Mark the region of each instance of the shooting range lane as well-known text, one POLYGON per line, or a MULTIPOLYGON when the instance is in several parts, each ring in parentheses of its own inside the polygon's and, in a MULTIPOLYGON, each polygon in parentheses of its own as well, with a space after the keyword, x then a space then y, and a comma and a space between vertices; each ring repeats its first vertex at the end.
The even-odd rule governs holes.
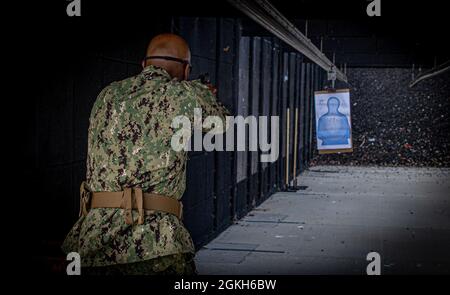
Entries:
POLYGON ((450 206, 448 195, 450 188, 450 168, 392 168, 329 166, 315 166, 299 175, 299 184, 309 188, 295 193, 277 193, 229 228, 198 252, 196 260, 200 274, 366 274, 366 254, 376 250, 381 256, 381 274, 399 273, 408 274, 449 274, 450 260, 447 252, 450 247, 450 221, 448 217, 450 206))

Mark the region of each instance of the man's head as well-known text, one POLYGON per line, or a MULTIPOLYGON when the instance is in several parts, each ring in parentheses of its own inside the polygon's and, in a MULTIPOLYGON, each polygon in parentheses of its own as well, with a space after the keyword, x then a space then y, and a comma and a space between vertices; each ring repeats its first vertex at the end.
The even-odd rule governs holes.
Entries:
POLYGON ((190 72, 190 64, 191 56, 189 47, 186 41, 178 35, 172 34, 160 34, 153 38, 150 42, 147 48, 146 57, 142 64, 143 68, 150 65, 158 66, 166 70, 172 78, 176 78, 180 80, 187 80, 190 72))

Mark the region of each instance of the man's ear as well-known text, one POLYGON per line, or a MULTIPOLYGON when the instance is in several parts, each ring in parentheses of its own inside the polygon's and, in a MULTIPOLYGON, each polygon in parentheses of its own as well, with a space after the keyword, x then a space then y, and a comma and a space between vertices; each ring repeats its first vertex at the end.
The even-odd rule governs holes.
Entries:
POLYGON ((145 60, 142 60, 141 64, 143 69, 145 68, 145 62, 146 64, 145 60))
POLYGON ((188 80, 189 78, 189 73, 190 75, 189 70, 189 65, 187 64, 185 65, 184 74, 184 80, 188 80))

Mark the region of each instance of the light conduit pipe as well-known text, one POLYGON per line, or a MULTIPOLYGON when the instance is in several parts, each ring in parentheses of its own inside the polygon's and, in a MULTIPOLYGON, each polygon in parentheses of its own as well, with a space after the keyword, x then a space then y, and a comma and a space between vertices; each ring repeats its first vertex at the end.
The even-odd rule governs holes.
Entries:
POLYGON ((413 87, 421 81, 438 75, 450 70, 450 61, 447 61, 439 66, 428 71, 418 76, 415 80, 410 83, 409 87, 411 88, 413 87))

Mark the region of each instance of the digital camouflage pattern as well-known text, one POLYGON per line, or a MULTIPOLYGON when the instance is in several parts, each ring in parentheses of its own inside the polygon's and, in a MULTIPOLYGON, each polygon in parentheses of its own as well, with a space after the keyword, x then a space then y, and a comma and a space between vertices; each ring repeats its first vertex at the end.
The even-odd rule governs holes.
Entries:
POLYGON ((106 266, 92 267, 83 268, 81 272, 82 275, 143 275, 141 274, 150 275, 193 275, 197 274, 195 264, 193 259, 194 255, 190 253, 181 253, 179 254, 170 255, 144 261, 126 264, 118 264, 106 266))
MULTIPOLYGON (((176 131, 171 126, 174 116, 185 115, 193 122, 195 108, 201 108, 203 117, 210 116, 219 116, 224 120, 228 112, 216 99, 207 86, 197 81, 179 81, 172 79, 166 71, 158 67, 148 66, 140 74, 118 82, 114 82, 101 91, 94 104, 91 114, 88 136, 87 174, 86 181, 90 191, 120 191, 128 187, 140 187, 145 192, 161 194, 178 199, 182 197, 185 187, 187 152, 183 151, 175 152, 171 147, 171 137, 176 131)), ((80 254, 83 267, 103 266, 139 262, 169 255, 184 253, 194 253, 194 246, 189 233, 177 216, 162 212, 146 215, 143 225, 137 225, 138 213, 133 214, 134 223, 128 226, 125 222, 124 210, 119 208, 96 208, 90 210, 87 216, 80 217, 67 236, 61 248, 67 253, 74 251, 80 254)))

